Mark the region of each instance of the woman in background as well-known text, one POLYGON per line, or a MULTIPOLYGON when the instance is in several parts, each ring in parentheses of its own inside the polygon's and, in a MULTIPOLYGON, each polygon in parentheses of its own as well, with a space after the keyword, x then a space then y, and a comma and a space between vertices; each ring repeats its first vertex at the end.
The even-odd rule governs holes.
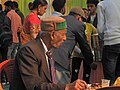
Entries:
POLYGON ((29 35, 29 40, 25 41, 22 41, 22 44, 24 44, 31 40, 36 38, 36 37, 40 31, 41 30, 40 23, 40 18, 37 16, 42 16, 46 11, 48 4, 46 0, 34 0, 34 1, 31 6, 32 6, 30 10, 31 10, 29 14, 26 18, 24 24, 24 33, 29 35))

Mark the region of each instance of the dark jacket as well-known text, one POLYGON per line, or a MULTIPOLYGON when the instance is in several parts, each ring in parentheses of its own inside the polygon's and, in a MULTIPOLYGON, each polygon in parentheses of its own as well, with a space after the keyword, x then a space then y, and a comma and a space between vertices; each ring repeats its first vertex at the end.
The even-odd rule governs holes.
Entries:
POLYGON ((70 68, 70 61, 69 57, 70 58, 74 48, 77 42, 79 45, 83 55, 87 62, 89 64, 93 62, 93 56, 90 48, 86 38, 85 31, 85 24, 77 20, 74 16, 69 15, 64 17, 66 19, 67 25, 67 38, 65 42, 60 46, 61 47, 57 49, 53 49, 54 56, 56 69, 63 68, 69 71, 71 70, 69 70, 70 68))
MULTIPOLYGON (((93 23, 92 23, 94 27, 98 28, 97 27, 97 21, 98 23, 97 17, 97 13, 96 16, 94 19, 93 23)), ((88 23, 91 23, 90 14, 87 20, 88 23)))
POLYGON ((19 50, 16 56, 15 63, 13 79, 12 83, 10 87, 10 90, 63 90, 65 89, 65 85, 60 85, 60 84, 58 85, 52 84, 52 82, 50 74, 50 69, 48 67, 46 58, 44 49, 39 37, 37 37, 37 39, 32 41, 23 47, 19 50))

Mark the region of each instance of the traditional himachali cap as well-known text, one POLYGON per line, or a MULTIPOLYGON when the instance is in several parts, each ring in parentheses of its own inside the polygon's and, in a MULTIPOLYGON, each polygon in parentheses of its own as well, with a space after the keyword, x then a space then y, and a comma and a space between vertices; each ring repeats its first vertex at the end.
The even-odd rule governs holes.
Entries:
POLYGON ((50 17, 46 17, 42 19, 41 20, 41 31, 49 31, 47 30, 51 31, 55 31, 66 30, 67 26, 65 19, 61 17, 57 16, 48 16, 50 17))
POLYGON ((75 7, 71 9, 70 12, 77 14, 83 17, 84 19, 85 17, 85 15, 83 9, 80 7, 75 7))

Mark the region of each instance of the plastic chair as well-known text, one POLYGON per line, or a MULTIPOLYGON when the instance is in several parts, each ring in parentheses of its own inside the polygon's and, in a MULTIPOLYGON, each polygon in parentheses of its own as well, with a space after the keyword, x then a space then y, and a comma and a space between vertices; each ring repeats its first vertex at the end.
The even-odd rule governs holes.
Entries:
POLYGON ((96 90, 120 90, 120 86, 108 86, 110 87, 106 87, 98 89, 96 90))
POLYGON ((1 72, 4 70, 6 74, 9 84, 10 84, 12 80, 13 73, 14 61, 16 60, 6 60, 0 63, 0 90, 3 90, 1 79, 1 72))

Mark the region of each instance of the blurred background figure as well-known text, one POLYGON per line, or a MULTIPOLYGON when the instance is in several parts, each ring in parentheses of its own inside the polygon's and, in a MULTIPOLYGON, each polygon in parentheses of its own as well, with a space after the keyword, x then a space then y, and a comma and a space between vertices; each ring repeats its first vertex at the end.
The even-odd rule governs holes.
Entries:
POLYGON ((89 13, 89 15, 87 21, 88 23, 92 23, 94 26, 95 27, 97 28, 97 15, 96 8, 97 10, 97 5, 99 2, 99 0, 87 0, 86 4, 87 2, 87 6, 89 13))
MULTIPOLYGON (((0 45, 0 63, 2 61, 1 50, 1 42, 0 45)), ((0 3, 0 17, 3 11, 2 10, 2 5, 0 3)), ((4 22, 0 21, 0 27, 1 25, 1 24, 4 22)), ((1 17, 0 20, 2 19, 1 17)))
POLYGON ((18 15, 20 16, 22 21, 22 26, 24 22, 24 17, 23 13, 19 10, 19 6, 17 2, 15 1, 13 1, 13 8, 18 15))
POLYGON ((88 9, 84 8, 83 9, 85 16, 86 19, 82 21, 85 23, 86 27, 85 33, 86 33, 87 40, 90 46, 91 50, 93 50, 93 48, 92 43, 93 45, 92 39, 92 35, 97 33, 96 27, 95 27, 90 23, 89 23, 85 20, 87 20, 89 15, 88 11, 89 13, 88 9))
MULTIPOLYGON (((22 22, 22 26, 24 23, 24 15, 23 14, 19 9, 18 3, 15 1, 11 2, 13 3, 13 8, 18 15, 20 16, 22 22)), ((16 33, 18 34, 19 42, 19 48, 21 46, 20 33, 21 32, 16 33)))
POLYGON ((31 40, 35 39, 39 32, 40 32, 41 28, 40 23, 41 25, 40 21, 40 18, 37 16, 43 16, 43 15, 46 11, 48 4, 46 0, 36 0, 32 3, 31 4, 30 10, 31 10, 29 14, 26 18, 24 24, 24 29, 23 33, 26 33, 21 35, 23 36, 20 37, 22 37, 21 40, 22 44, 24 44, 30 41, 31 40), (25 38, 25 34, 27 34, 26 36, 25 38))
POLYGON ((66 0, 53 0, 52 4, 54 11, 52 14, 54 16, 63 16, 65 14, 66 10, 65 8, 66 0))
MULTIPOLYGON (((9 45, 11 45, 12 39, 11 41, 12 38, 10 26, 10 21, 8 17, 7 17, 2 9, 2 5, 0 3, 0 62, 7 60, 7 54, 9 45)), ((4 70, 1 75, 2 79, 1 77, 2 83, 2 84, 6 84, 7 82, 7 78, 4 76, 6 76, 4 72, 4 70)))
POLYGON ((18 33, 20 33, 23 27, 22 25, 22 21, 20 17, 15 11, 13 7, 14 7, 13 4, 13 2, 11 1, 7 1, 3 4, 5 5, 5 10, 7 13, 5 14, 9 17, 10 21, 11 25, 10 23, 12 34, 12 44, 9 46, 8 51, 8 59, 14 59, 16 54, 19 47, 20 41, 19 43, 19 38, 18 33))
POLYGON ((89 14, 89 10, 86 8, 82 8, 84 12, 86 20, 88 19, 89 14))

